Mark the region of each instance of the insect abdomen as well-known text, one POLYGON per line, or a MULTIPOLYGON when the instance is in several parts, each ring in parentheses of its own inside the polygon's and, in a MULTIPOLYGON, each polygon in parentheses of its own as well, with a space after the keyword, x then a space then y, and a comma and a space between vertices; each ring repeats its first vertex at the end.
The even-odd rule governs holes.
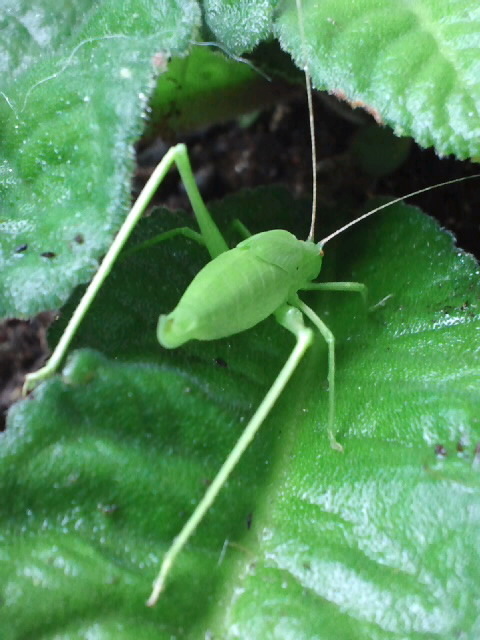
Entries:
POLYGON ((191 339, 204 340, 214 340, 246 330, 267 317, 284 302, 288 294, 288 285, 285 281, 284 275, 276 265, 264 265, 247 251, 237 248, 222 254, 203 268, 188 287, 177 306, 169 315, 160 317, 157 333, 158 338, 163 347, 174 348, 191 339))

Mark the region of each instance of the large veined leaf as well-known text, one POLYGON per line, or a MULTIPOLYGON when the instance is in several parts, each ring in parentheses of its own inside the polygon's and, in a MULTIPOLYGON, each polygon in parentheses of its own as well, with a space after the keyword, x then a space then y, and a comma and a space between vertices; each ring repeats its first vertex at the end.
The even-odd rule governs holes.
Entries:
POLYGON ((397 2, 393 0, 360 0, 354 3, 347 0, 301 0, 306 40, 300 36, 297 2, 293 0, 256 2, 251 0, 238 0, 226 2, 219 0, 204 0, 205 21, 217 40, 223 43, 233 52, 240 53, 251 48, 263 38, 270 27, 284 48, 293 55, 300 69, 307 64, 316 87, 330 92, 355 106, 364 107, 378 119, 391 126, 398 135, 410 135, 423 146, 435 146, 440 154, 454 153, 462 159, 479 155, 480 118, 479 114, 480 84, 478 69, 480 38, 480 7, 472 0, 447 1, 425 0, 397 2))
POLYGON ((0 221, 0 268, 2 272, 0 295, 0 317, 11 315, 20 317, 62 305, 76 285, 89 279, 97 266, 96 259, 104 252, 129 205, 129 178, 133 168, 133 144, 140 135, 149 97, 158 74, 157 57, 185 52, 199 23, 199 8, 194 0, 108 2, 100 3, 85 0, 73 3, 45 1, 34 3, 3 0, 0 18, 0 67, 3 73, 0 100, 0 191, 2 198, 0 221))
MULTIPOLYGON (((371 304, 390 297, 369 313, 355 294, 310 294, 304 296, 333 330, 337 341, 337 437, 346 449, 343 455, 331 449, 326 436, 326 348, 319 337, 174 569, 165 592, 154 610, 144 606, 162 555, 197 502, 293 346, 293 338, 271 319, 244 334, 209 343, 192 343, 170 352, 155 343, 156 316, 173 308, 192 276, 207 260, 204 250, 181 237, 121 259, 93 306, 78 336, 77 347, 59 376, 41 385, 32 396, 14 408, 1 448, 0 636, 6 640, 24 638, 320 638, 478 638, 477 589, 480 577, 478 444, 479 440, 478 264, 453 246, 451 237, 415 209, 402 206, 378 216, 327 244, 322 280, 358 280, 368 284, 371 304)), ((254 232, 302 213, 283 191, 266 190, 230 198, 216 213, 227 221, 240 216, 254 232)), ((141 224, 133 245, 159 231, 158 214, 141 224)), ((186 218, 163 211, 161 228, 185 224, 186 218)))
POLYGON ((326 1, 302 0, 305 17, 306 46, 299 37, 297 13, 293 5, 287 2, 275 25, 275 31, 282 45, 292 52, 302 66, 307 63, 316 88, 326 89, 355 106, 363 106, 378 119, 391 126, 397 135, 411 135, 422 147, 434 146, 441 155, 453 153, 462 159, 479 155, 480 116, 478 106, 480 99, 480 77, 478 72, 480 37, 480 8, 477 2, 465 0, 452 3, 447 0, 421 0, 398 2, 394 0, 326 1))

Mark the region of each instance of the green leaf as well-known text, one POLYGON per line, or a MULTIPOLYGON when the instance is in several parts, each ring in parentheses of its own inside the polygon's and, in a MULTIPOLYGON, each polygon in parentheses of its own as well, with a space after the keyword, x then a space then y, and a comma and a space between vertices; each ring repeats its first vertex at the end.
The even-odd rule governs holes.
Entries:
MULTIPOLYGON (((155 341, 157 315, 171 310, 196 271, 207 261, 204 249, 181 237, 124 258, 117 265, 84 322, 73 353, 60 376, 40 386, 34 395, 13 409, 0 451, 1 521, 0 583, 1 595, 0 634, 2 638, 201 638, 302 638, 382 639, 478 637, 476 598, 479 579, 479 459, 478 264, 453 246, 451 237, 415 209, 398 205, 327 244, 322 280, 360 280, 368 285, 371 304, 391 296, 369 314, 355 295, 337 293, 304 295, 333 330, 337 343, 337 436, 346 449, 343 455, 331 450, 325 433, 327 409, 325 344, 318 338, 267 421, 178 562, 158 606, 152 610, 143 605, 162 555, 203 493, 293 346, 293 338, 270 319, 248 332, 212 343, 191 343, 177 350, 163 350, 155 341)), ((226 227, 238 216, 254 231, 295 220, 293 231, 303 237, 306 211, 282 191, 262 190, 230 198, 215 211, 226 227)), ((133 245, 163 229, 184 224, 188 218, 164 211, 141 223, 133 245)))
POLYGON ((412 140, 409 138, 399 138, 394 135, 391 130, 374 124, 368 124, 358 129, 352 140, 351 147, 352 154, 361 170, 365 173, 374 177, 382 177, 394 172, 398 168, 405 162, 412 148, 412 140))
POLYGON ((480 9, 477 1, 459 0, 453 3, 446 0, 417 0, 413 2, 396 2, 392 0, 358 0, 353 3, 348 0, 302 0, 307 44, 302 43, 299 33, 297 10, 294 2, 282 4, 275 25, 275 32, 282 46, 293 55, 301 68, 306 60, 316 88, 326 90, 356 106, 363 107, 378 119, 391 126, 397 135, 412 136, 423 147, 434 146, 440 155, 453 154, 460 158, 478 157, 480 153, 480 76, 478 72, 480 33, 480 9))
POLYGON ((77 284, 87 281, 96 269, 96 261, 108 246, 129 204, 129 179, 133 166, 133 143, 139 136, 156 73, 155 54, 177 54, 185 51, 199 22, 199 8, 194 0, 152 2, 148 0, 109 1, 98 4, 85 0, 72 4, 44 0, 34 12, 30 2, 6 2, 1 20, 0 61, 4 80, 0 97, 1 146, 0 151, 0 190, 2 205, 0 220, 0 269, 2 273, 0 292, 0 316, 28 316, 42 310, 61 306, 77 284))
POLYGON ((221 43, 234 54, 239 54, 250 51, 262 41, 271 38, 274 13, 277 4, 276 0, 203 0, 204 17, 206 25, 212 33, 215 39, 221 43))
POLYGON ((158 135, 159 130, 167 139, 173 137, 180 131, 191 131, 210 124, 220 122, 244 114, 257 108, 263 97, 268 94, 266 87, 269 83, 249 66, 235 62, 212 48, 196 45, 187 58, 175 58, 170 64, 167 72, 160 77, 150 103, 152 114, 149 124, 149 130, 158 135))

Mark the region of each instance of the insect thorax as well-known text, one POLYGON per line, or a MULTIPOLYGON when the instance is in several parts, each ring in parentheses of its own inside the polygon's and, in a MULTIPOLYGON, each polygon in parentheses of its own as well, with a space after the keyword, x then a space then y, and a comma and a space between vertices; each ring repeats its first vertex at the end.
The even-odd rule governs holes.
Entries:
POLYGON ((239 244, 237 248, 247 248, 259 259, 269 264, 274 265, 281 269, 289 281, 292 288, 292 292, 296 292, 302 285, 313 280, 319 275, 322 262, 322 254, 318 247, 312 242, 299 240, 290 232, 283 230, 273 230, 254 235, 239 244))

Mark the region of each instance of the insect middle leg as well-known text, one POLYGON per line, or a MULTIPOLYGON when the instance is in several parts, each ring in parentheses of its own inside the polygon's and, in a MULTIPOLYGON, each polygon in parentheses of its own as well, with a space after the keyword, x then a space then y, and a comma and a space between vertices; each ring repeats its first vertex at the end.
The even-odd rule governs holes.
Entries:
MULTIPOLYGON (((328 373, 327 378, 328 382, 329 402, 328 425, 328 435, 332 448, 339 451, 343 451, 342 445, 338 443, 335 437, 335 340, 331 331, 313 310, 296 296, 295 305, 309 318, 319 331, 327 343, 328 351, 328 373)), ((310 283, 305 285, 301 290, 320 291, 334 291, 355 292, 360 293, 365 304, 367 300, 367 289, 366 285, 356 282, 327 282, 325 283, 310 283)))
MULTIPOLYGON (((312 309, 296 296, 295 304, 318 329, 327 344, 328 351, 328 436, 332 448, 338 451, 343 451, 343 446, 335 439, 335 338, 333 334, 327 326, 312 309)), ((312 282, 302 287, 301 291, 344 291, 358 293, 362 296, 363 301, 367 303, 367 286, 359 282, 312 282)))
POLYGON ((328 372, 327 376, 328 384, 329 401, 328 424, 328 436, 332 448, 343 453, 343 447, 335 438, 335 342, 334 335, 326 325, 313 310, 296 296, 294 304, 301 311, 306 315, 315 326, 326 341, 328 349, 328 372))
POLYGON ((252 234, 249 230, 239 219, 236 219, 232 222, 232 226, 235 231, 244 239, 246 239, 252 236, 252 234))
POLYGON ((178 227, 159 234, 123 252, 121 258, 125 257, 144 250, 177 236, 182 236, 194 241, 203 246, 205 246, 205 242, 201 234, 188 227, 178 227))

